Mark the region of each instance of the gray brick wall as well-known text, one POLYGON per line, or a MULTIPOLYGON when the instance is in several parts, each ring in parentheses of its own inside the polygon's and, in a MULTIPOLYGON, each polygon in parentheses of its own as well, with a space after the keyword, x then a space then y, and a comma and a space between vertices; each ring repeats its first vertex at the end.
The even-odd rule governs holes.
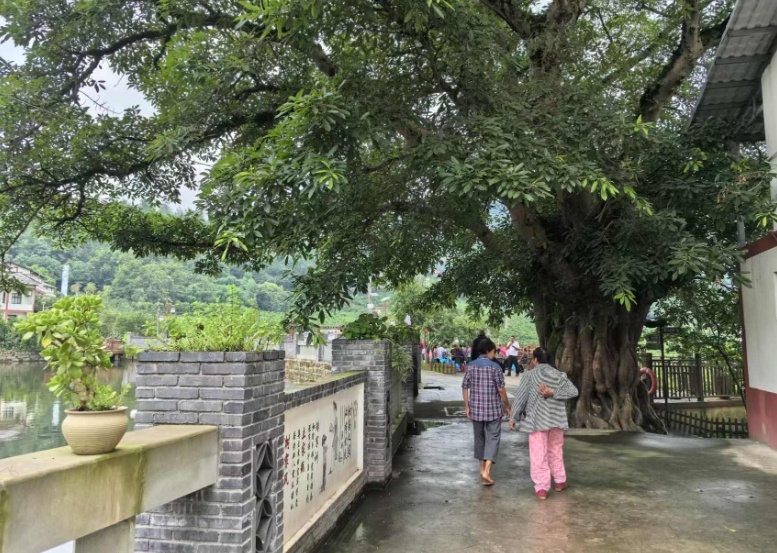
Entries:
MULTIPOLYGON (((305 535, 299 538, 289 547, 285 553, 308 553, 315 550, 320 543, 336 526, 340 518, 345 515, 348 509, 361 494, 365 486, 368 472, 364 470, 361 477, 357 479, 333 501, 329 505, 327 509, 307 530, 305 535)), ((365 384, 365 396, 368 379, 367 372, 355 372, 354 374, 344 375, 337 379, 306 386, 302 388, 285 393, 287 411, 294 408, 337 393, 341 391, 359 384, 365 384)))
POLYGON ((403 383, 402 409, 408 414, 408 424, 412 424, 414 419, 415 384, 415 380, 417 377, 420 355, 419 346, 416 344, 409 344, 403 347, 407 354, 410 355, 413 362, 413 370, 403 383))
POLYGON ((218 426, 220 445, 218 484, 136 517, 136 551, 240 553, 256 552, 279 553, 283 548, 283 469, 282 465, 285 400, 284 393, 284 356, 282 352, 148 352, 140 355, 137 373, 136 429, 162 424, 205 424, 218 426))
POLYGON ((392 476, 390 403, 391 373, 390 363, 391 345, 387 342, 378 342, 371 340, 355 340, 335 339, 332 344, 332 372, 363 371, 367 373, 365 416, 365 466, 368 484, 377 485, 385 485, 392 476))
POLYGON ((314 382, 319 379, 331 375, 331 365, 328 363, 302 359, 285 359, 286 380, 299 383, 314 382))

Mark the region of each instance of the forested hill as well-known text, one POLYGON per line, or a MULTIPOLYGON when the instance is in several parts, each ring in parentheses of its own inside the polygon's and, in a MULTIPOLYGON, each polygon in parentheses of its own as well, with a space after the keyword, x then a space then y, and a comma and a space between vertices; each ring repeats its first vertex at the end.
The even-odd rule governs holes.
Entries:
MULTIPOLYGON (((63 265, 67 264, 70 268, 69 282, 71 291, 104 291, 110 299, 135 304, 162 302, 168 298, 181 309, 194 302, 214 302, 225 299, 231 286, 236 286, 243 303, 268 311, 284 311, 292 282, 287 268, 282 263, 275 263, 260 272, 248 272, 238 267, 225 267, 222 275, 215 278, 194 273, 194 262, 184 262, 169 258, 150 257, 138 259, 131 254, 113 251, 107 246, 92 241, 71 250, 56 250, 50 241, 26 235, 10 250, 8 259, 39 272, 60 289, 63 265)), ((296 271, 303 271, 307 268, 301 265, 296 271)))
MULTIPOLYGON (((289 268, 279 261, 258 272, 250 272, 234 266, 224 266, 222 275, 214 277, 194 273, 194 263, 159 257, 136 258, 132 254, 113 251, 108 246, 94 242, 88 242, 74 249, 58 250, 49 240, 25 235, 10 249, 7 260, 37 271, 59 290, 61 285, 62 269, 65 264, 70 266, 69 287, 71 293, 98 293, 103 297, 106 308, 102 318, 103 331, 108 335, 121 336, 129 332, 143 333, 148 323, 165 312, 165 300, 170 299, 179 314, 188 312, 194 302, 211 303, 227 300, 230 294, 236 294, 244 305, 257 308, 279 319, 288 306, 293 283, 289 268)), ((430 340, 449 343, 455 340, 468 340, 485 323, 464 313, 464 302, 455 309, 448 309, 432 314, 414 314, 415 323, 433 328, 430 340)), ((493 331, 504 339, 515 334, 521 342, 536 342, 534 324, 523 315, 510 317, 503 328, 493 331)), ((377 310, 383 314, 384 310, 401 320, 406 309, 397 304, 401 295, 377 287, 375 301, 377 310)), ((367 295, 357 295, 347 309, 333 314, 326 324, 344 324, 367 310, 367 295)), ((301 261, 291 272, 299 274, 307 270, 309 265, 301 261)))
MULTIPOLYGON (((121 336, 128 332, 142 333, 148 321, 155 319, 164 312, 166 298, 171 301, 179 313, 188 312, 194 302, 211 303, 226 300, 230 294, 236 293, 243 304, 280 315, 286 309, 292 285, 292 279, 288 268, 278 261, 260 272, 249 272, 237 267, 224 267, 224 272, 218 278, 194 273, 194 263, 158 257, 135 258, 132 254, 112 251, 108 246, 94 242, 88 242, 76 248, 65 250, 56 249, 49 240, 24 235, 10 251, 6 259, 37 271, 60 290, 63 265, 70 266, 69 287, 71 292, 99 293, 104 298, 106 309, 103 318, 103 329, 107 334, 121 336)), ((306 271, 307 266, 299 263, 294 272, 306 271)))

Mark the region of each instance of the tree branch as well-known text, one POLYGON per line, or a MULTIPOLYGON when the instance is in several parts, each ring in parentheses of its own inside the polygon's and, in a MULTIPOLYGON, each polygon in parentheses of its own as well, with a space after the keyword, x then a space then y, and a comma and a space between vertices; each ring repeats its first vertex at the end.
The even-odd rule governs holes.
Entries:
POLYGON ((672 99, 682 84, 690 75, 697 65, 701 57, 711 48, 719 44, 728 22, 728 17, 710 28, 700 29, 701 9, 698 0, 686 0, 687 9, 682 26, 682 33, 680 41, 654 83, 649 86, 641 98, 638 113, 645 122, 654 122, 658 120, 662 110, 672 99))
POLYGON ((587 4, 587 0, 553 0, 547 12, 547 21, 550 27, 564 27, 570 24, 574 24, 583 11, 587 4))
POLYGON ((599 20, 611 46, 615 45, 615 42, 603 17, 601 11, 597 9, 596 11, 597 17, 599 20))
POLYGON ((466 227, 472 232, 485 248, 497 253, 504 253, 504 245, 502 241, 497 238, 480 217, 475 218, 467 217, 465 223, 466 227))
POLYGON ((547 240, 545 229, 539 220, 529 212, 528 207, 522 203, 518 203, 509 208, 509 212, 511 219, 513 229, 523 237, 526 242, 533 250, 537 250, 541 248, 546 244, 547 240))
MULTIPOLYGON (((166 51, 166 46, 176 32, 185 29, 217 28, 227 30, 233 30, 236 26, 234 18, 219 12, 212 11, 208 14, 192 13, 180 14, 179 20, 157 29, 149 29, 137 32, 122 38, 106 46, 92 48, 85 50, 71 50, 70 53, 79 56, 79 63, 84 58, 89 57, 94 58, 84 71, 77 73, 73 79, 62 88, 63 95, 73 90, 77 90, 99 65, 104 58, 116 53, 125 48, 135 44, 150 40, 162 39, 160 50, 151 62, 156 66, 166 51)), ((330 77, 336 76, 339 68, 326 53, 321 45, 315 42, 308 49, 308 54, 315 65, 321 72, 330 77)), ((265 31, 264 25, 244 25, 241 30, 258 35, 265 31)))
POLYGON ((638 52, 626 61, 622 63, 619 67, 604 77, 602 81, 605 84, 609 84, 615 81, 623 74, 633 70, 635 66, 644 61, 657 52, 664 44, 664 40, 668 39, 675 30, 677 26, 669 24, 664 28, 654 41, 651 41, 649 45, 638 52))
POLYGON ((537 16, 521 9, 511 0, 481 0, 482 4, 492 11, 504 21, 522 40, 528 40, 533 34, 533 27, 540 20, 537 16))

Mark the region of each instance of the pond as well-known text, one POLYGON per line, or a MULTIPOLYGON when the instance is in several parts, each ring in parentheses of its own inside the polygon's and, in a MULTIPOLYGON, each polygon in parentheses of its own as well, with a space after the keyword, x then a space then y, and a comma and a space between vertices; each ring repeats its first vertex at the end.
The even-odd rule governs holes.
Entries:
MULTIPOLYGON (((64 446, 65 442, 59 427, 65 416, 65 405, 49 391, 45 384, 51 376, 42 363, 25 363, 23 364, 0 364, 0 459, 4 458, 64 446)), ((130 361, 124 361, 116 367, 105 372, 103 380, 117 390, 126 383, 135 384, 135 363, 130 361)), ((134 405, 134 390, 127 399, 126 404, 131 412, 134 405)), ((132 429, 133 420, 129 421, 132 429)))

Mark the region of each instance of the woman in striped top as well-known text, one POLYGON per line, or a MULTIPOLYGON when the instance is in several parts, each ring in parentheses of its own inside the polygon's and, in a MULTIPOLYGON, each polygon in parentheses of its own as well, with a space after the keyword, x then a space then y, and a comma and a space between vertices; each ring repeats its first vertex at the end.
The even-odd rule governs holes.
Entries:
POLYGON ((567 485, 563 456, 564 431, 568 429, 568 423, 566 409, 566 400, 578 396, 578 390, 569 380, 565 374, 554 367, 551 355, 542 348, 536 348, 533 353, 532 359, 528 366, 529 371, 523 375, 513 405, 509 429, 514 430, 517 422, 520 431, 529 433, 529 445, 531 476, 535 486, 535 496, 546 500, 553 476, 556 491, 562 491, 567 485))

